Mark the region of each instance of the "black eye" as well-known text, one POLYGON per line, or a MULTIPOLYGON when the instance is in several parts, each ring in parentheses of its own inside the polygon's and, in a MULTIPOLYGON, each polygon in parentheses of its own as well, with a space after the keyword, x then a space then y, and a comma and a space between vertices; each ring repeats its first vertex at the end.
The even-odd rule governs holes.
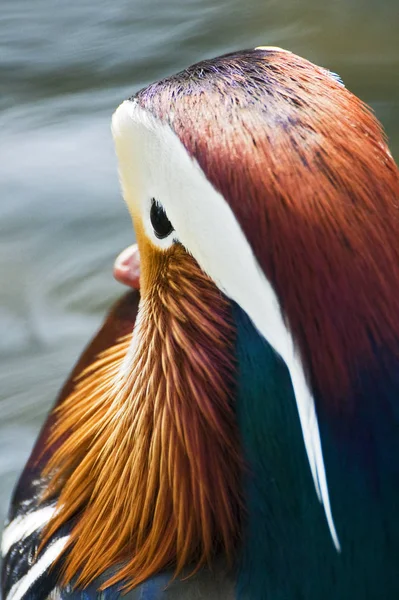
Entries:
POLYGON ((165 212, 161 204, 160 204, 154 199, 152 199, 150 214, 151 223, 153 227, 155 235, 158 239, 162 239, 167 237, 174 229, 165 212))

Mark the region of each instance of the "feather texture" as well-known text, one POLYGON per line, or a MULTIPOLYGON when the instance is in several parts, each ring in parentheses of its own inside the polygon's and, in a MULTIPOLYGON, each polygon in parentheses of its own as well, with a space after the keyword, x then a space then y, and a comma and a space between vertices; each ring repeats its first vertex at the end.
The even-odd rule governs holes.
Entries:
POLYGON ((66 522, 78 515, 70 537, 64 568, 65 582, 78 573, 77 584, 88 584, 110 566, 126 561, 125 565, 106 584, 127 580, 127 587, 138 584, 168 565, 175 565, 177 574, 192 560, 194 570, 210 559, 219 546, 232 558, 239 530, 240 482, 240 453, 232 404, 234 381, 233 329, 228 304, 217 289, 180 246, 176 246, 160 261, 157 282, 143 299, 134 331, 132 350, 127 337, 105 352, 82 376, 74 391, 60 406, 50 443, 57 446, 45 470, 51 480, 45 497, 59 494, 58 509, 45 533, 44 543, 66 522))

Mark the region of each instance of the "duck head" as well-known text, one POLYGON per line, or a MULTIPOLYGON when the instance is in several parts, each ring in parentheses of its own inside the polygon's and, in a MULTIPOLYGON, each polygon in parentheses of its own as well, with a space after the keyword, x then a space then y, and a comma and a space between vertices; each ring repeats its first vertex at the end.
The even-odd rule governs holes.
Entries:
POLYGON ((285 364, 291 382, 314 494, 320 500, 333 551, 340 552, 340 538, 334 520, 318 422, 318 411, 350 412, 348 397, 360 362, 367 365, 376 344, 394 344, 399 330, 399 264, 398 173, 376 120, 365 106, 330 72, 279 48, 258 48, 205 61, 143 89, 119 107, 111 120, 123 193, 133 219, 141 256, 141 302, 133 335, 103 356, 61 408, 57 437, 69 432, 49 466, 57 471, 51 489, 60 491, 59 510, 48 531, 48 536, 78 511, 80 515, 73 530, 66 565, 67 578, 80 571, 80 583, 89 582, 111 564, 126 561, 112 581, 127 579, 133 586, 173 562, 179 571, 191 561, 200 566, 219 549, 231 556, 239 543, 245 494, 242 489, 243 459, 242 432, 236 418, 237 384, 236 324, 234 307, 245 313, 257 334, 285 364))

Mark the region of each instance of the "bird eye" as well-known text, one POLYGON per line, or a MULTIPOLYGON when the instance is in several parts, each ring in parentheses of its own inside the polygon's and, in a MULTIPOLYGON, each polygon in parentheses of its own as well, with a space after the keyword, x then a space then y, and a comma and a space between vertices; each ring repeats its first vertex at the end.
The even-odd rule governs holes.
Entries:
POLYGON ((174 229, 166 214, 166 213, 162 205, 153 198, 151 203, 150 218, 151 222, 155 235, 159 239, 163 239, 167 237, 174 229))

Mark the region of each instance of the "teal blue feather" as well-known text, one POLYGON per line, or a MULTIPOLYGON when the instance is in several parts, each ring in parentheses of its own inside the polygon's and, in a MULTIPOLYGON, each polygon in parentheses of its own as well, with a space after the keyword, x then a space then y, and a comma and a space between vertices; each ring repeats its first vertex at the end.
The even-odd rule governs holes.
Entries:
MULTIPOLYGON (((341 554, 335 550, 311 477, 289 374, 282 361, 262 338, 239 307, 234 305, 233 312, 237 328, 238 389, 237 412, 242 442, 248 469, 244 482, 248 512, 237 587, 237 600, 393 600, 399 598, 398 564, 399 560, 398 502, 399 496, 399 449, 398 416, 392 407, 396 405, 399 387, 399 368, 389 364, 383 375, 380 364, 374 373, 366 371, 355 392, 356 398, 347 398, 348 405, 356 401, 356 410, 352 415, 341 413, 332 418, 332 411, 319 409, 318 415, 333 513, 342 548, 341 554)), ((320 397, 317 404, 327 407, 320 397)))
POLYGON ((333 511, 337 522, 342 549, 337 576, 337 593, 339 598, 393 600, 399 598, 398 562, 399 558, 399 408, 399 365, 396 356, 385 357, 381 351, 376 352, 373 363, 363 369, 340 411, 330 410, 326 402, 319 401, 319 420, 333 511))

